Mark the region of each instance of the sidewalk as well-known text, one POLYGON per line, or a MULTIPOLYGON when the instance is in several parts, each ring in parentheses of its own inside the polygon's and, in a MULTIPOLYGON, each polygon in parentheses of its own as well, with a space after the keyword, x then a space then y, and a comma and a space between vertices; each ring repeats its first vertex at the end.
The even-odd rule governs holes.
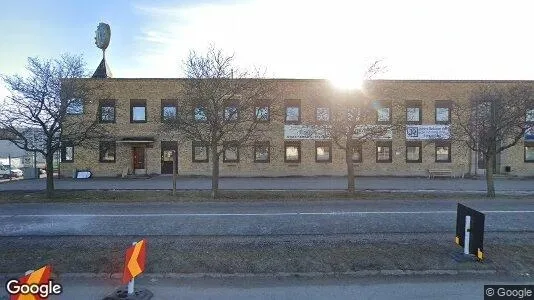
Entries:
MULTIPOLYGON (((241 278, 211 278, 177 279, 172 278, 143 276, 135 279, 135 287, 148 288, 154 295, 152 300, 189 300, 206 299, 231 300, 288 299, 292 300, 303 299, 309 300, 322 299, 359 299, 390 300, 394 294, 396 299, 483 299, 483 284, 527 284, 531 283, 528 276, 523 278, 489 275, 474 276, 470 274, 461 276, 439 275, 411 276, 384 276, 362 277, 339 276, 324 278, 281 277, 241 278)), ((62 278, 57 282, 62 284, 64 289, 62 294, 50 299, 63 300, 89 300, 102 299, 120 287, 125 288, 118 279, 100 278, 62 278)), ((8 299, 7 295, 2 298, 6 291, 0 290, 0 299, 8 299)))
MULTIPOLYGON (((406 192, 423 191, 458 192, 484 192, 487 184, 483 178, 463 179, 458 178, 452 179, 446 178, 430 179, 418 177, 357 177, 356 182, 356 189, 360 190, 383 191, 402 191, 406 192)), ((225 190, 341 190, 346 189, 347 182, 345 177, 278 177, 272 178, 251 177, 247 178, 220 178, 220 189, 225 190)), ((63 179, 55 180, 55 189, 78 190, 172 190, 172 176, 158 176, 146 179, 97 178, 89 179, 63 179)), ((534 193, 534 178, 496 178, 495 183, 496 192, 515 193, 534 193)), ((46 185, 45 179, 29 179, 0 183, 0 191, 33 191, 44 190, 46 185)), ((181 190, 208 190, 211 186, 211 177, 178 177, 177 188, 181 190)))

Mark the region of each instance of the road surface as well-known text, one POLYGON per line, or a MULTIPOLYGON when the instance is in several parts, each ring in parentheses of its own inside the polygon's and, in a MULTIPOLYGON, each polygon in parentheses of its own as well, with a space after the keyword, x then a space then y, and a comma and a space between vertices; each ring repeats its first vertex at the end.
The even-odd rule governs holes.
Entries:
MULTIPOLYGON (((214 203, 128 203, 118 204, 108 203, 86 204, 0 204, 0 236, 25 236, 32 235, 47 236, 70 235, 134 235, 153 236, 158 235, 203 236, 249 235, 256 236, 283 235, 317 235, 379 233, 449 233, 455 231, 456 209, 457 202, 450 200, 363 200, 359 201, 302 202, 214 203)), ((485 232, 534 232, 534 200, 524 199, 515 200, 469 200, 461 202, 486 214, 485 232)))
MULTIPOLYGON (((153 300, 163 299, 167 300, 178 299, 230 299, 234 300, 265 299, 364 299, 368 300, 413 299, 435 300, 440 299, 471 300, 484 299, 483 293, 485 284, 531 284, 530 277, 517 278, 503 277, 454 277, 426 276, 424 277, 381 277, 328 279, 280 278, 202 279, 154 279, 144 278, 136 280, 136 286, 147 288, 154 293, 153 300)), ((63 285, 64 290, 63 294, 52 299, 76 300, 102 299, 121 285, 116 280, 106 279, 65 279, 57 281, 63 285)), ((0 293, 0 299, 7 292, 3 289, 0 293)))

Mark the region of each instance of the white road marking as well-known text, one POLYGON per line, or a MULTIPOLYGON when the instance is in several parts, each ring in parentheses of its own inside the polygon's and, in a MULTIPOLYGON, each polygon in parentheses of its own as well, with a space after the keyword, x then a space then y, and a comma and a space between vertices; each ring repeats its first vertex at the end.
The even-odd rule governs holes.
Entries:
MULTIPOLYGON (((190 217, 230 216, 288 216, 311 215, 329 215, 333 216, 338 215, 355 215, 378 214, 455 214, 457 211, 341 211, 337 212, 298 212, 276 213, 156 213, 152 214, 148 213, 142 214, 12 214, 0 215, 0 218, 25 217, 190 217)), ((534 210, 501 211, 497 210, 493 210, 491 211, 481 211, 484 213, 534 213, 534 210)))

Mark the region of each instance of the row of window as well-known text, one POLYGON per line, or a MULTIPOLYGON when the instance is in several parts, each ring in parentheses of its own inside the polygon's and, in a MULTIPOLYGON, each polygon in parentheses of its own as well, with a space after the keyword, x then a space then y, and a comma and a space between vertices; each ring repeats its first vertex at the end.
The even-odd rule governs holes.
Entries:
MULTIPOLYGON (((284 161, 290 163, 299 163, 301 160, 301 142, 295 141, 289 141, 284 143, 284 161)), ((332 162, 332 142, 326 141, 315 141, 315 162, 332 162)), ((99 145, 99 161, 112 163, 116 161, 116 143, 111 141, 102 141, 99 145)), ((254 162, 261 163, 270 163, 270 145, 269 141, 255 142, 253 149, 254 157, 254 162)), ((376 142, 376 162, 381 163, 388 163, 392 162, 392 142, 376 142)), ((422 142, 406 142, 406 162, 411 163, 418 163, 422 162, 422 142)), ((209 162, 208 145, 200 142, 192 142, 192 162, 209 162)), ((435 162, 451 162, 451 147, 449 142, 435 142, 435 162)), ((235 142, 229 142, 224 145, 223 162, 230 163, 235 163, 239 162, 239 148, 235 142)), ((74 146, 68 142, 64 142, 62 150, 62 162, 74 162, 74 146)), ((534 142, 526 142, 524 146, 524 162, 534 162, 534 142)), ((354 147, 352 161, 356 163, 362 162, 362 151, 361 144, 354 147)))
MULTIPOLYGON (((284 161, 288 163, 297 163, 301 162, 301 142, 297 141, 289 141, 284 143, 284 161)), ((315 141, 315 162, 332 162, 332 142, 326 141, 315 141)), ((376 162, 392 162, 392 142, 376 142, 376 162)), ((422 142, 406 142, 406 162, 422 162, 422 142)), ((257 142, 254 146, 254 162, 270 162, 270 145, 268 141, 265 142, 257 142)), ((449 142, 437 142, 435 149, 435 162, 451 162, 451 150, 449 142)), ((208 162, 208 145, 198 142, 193 142, 193 162, 208 162)), ((239 162, 239 148, 235 143, 229 142, 224 146, 223 157, 223 162, 239 162)), ((361 145, 354 146, 352 161, 356 163, 362 162, 362 150, 361 145)))
MULTIPOLYGON (((130 100, 130 123, 143 123, 147 122, 147 107, 146 100, 130 100)), ((285 105, 285 122, 288 124, 301 124, 301 100, 286 100, 285 105)), ((116 119, 116 115, 115 100, 101 100, 99 103, 99 119, 101 123, 115 123, 116 119)), ((447 101, 435 101, 435 124, 449 124, 451 120, 452 101, 447 101)), ((422 124, 422 101, 406 101, 406 124, 422 124)), ((376 122, 379 124, 386 124, 391 123, 392 117, 391 101, 377 101, 376 116, 376 122)), ((177 100, 161 100, 161 121, 167 121, 176 119, 178 110, 177 100)), ((257 121, 264 122, 270 121, 270 105, 266 102, 256 106, 254 116, 257 121)), ((329 122, 331 117, 331 111, 329 106, 325 105, 323 106, 317 106, 315 110, 315 121, 319 123, 329 122)), ((237 121, 239 117, 239 111, 237 105, 230 105, 224 109, 224 117, 226 121, 237 121)), ((196 107, 193 112, 194 119, 198 122, 206 122, 208 119, 205 108, 201 107, 196 107)), ((83 103, 80 99, 72 102, 67 111, 69 114, 79 114, 83 113, 83 103)), ((526 122, 534 122, 534 109, 529 109, 526 114, 526 122)))
MULTIPOLYGON (((100 123, 116 123, 116 115, 115 100, 101 100, 99 104, 98 116, 100 123)), ((146 100, 131 100, 130 105, 130 123, 147 123, 147 109, 146 100)), ((161 105, 161 121, 163 122, 175 120, 177 118, 178 108, 177 101, 173 100, 162 100, 161 105)), ((255 108, 255 113, 254 117, 260 122, 266 122, 270 121, 270 109, 268 104, 261 104, 255 108)), ((224 119, 228 122, 238 121, 239 111, 237 105, 230 105, 224 109, 224 119)), ((208 116, 205 108, 200 106, 195 108, 193 112, 194 120, 198 122, 204 122, 208 121, 208 116)))

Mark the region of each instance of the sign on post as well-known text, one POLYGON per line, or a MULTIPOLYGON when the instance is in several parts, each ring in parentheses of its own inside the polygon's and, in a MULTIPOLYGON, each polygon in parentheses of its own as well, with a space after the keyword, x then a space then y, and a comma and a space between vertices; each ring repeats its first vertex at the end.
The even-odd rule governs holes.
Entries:
POLYGON ((464 247, 464 254, 474 254, 478 259, 483 260, 484 256, 483 247, 483 240, 484 230, 485 214, 458 203, 457 209, 456 232, 455 242, 460 246, 464 247))
POLYGON ((146 240, 143 239, 133 245, 127 249, 124 270, 123 274, 122 283, 125 284, 133 280, 137 276, 143 272, 145 268, 146 254, 146 240))
POLYGON ((145 288, 134 288, 135 281, 135 277, 144 272, 145 268, 146 254, 146 247, 147 241, 144 239, 140 241, 132 243, 132 246, 127 249, 126 254, 122 282, 124 284, 128 283, 126 290, 122 287, 103 299, 106 300, 134 299, 145 300, 150 300, 154 294, 145 288))

